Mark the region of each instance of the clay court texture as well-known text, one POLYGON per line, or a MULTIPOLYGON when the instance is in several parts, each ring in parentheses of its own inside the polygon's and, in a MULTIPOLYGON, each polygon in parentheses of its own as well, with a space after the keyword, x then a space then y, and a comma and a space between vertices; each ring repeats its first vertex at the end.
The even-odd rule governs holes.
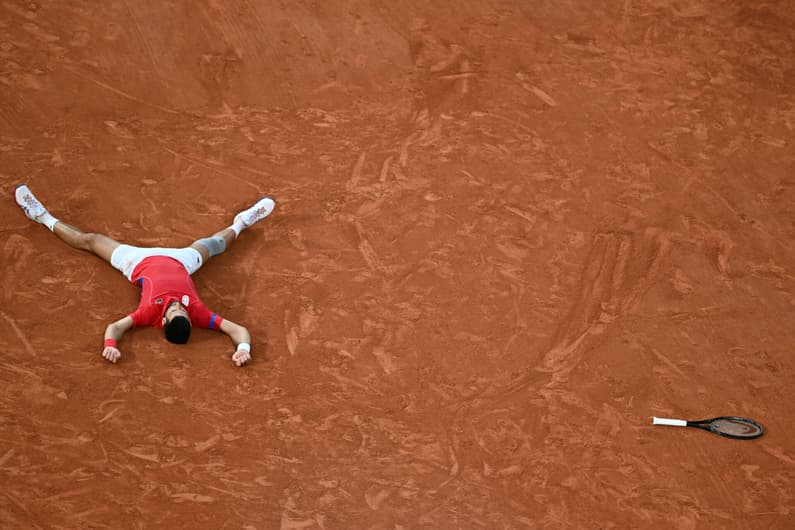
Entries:
POLYGON ((422 1, 191 1, 35 2, 8 0, 0 3, 0 275, 0 528, 424 529, 593 528, 792 528, 795 521, 795 174, 795 15, 791 0, 567 0, 430 2, 422 1), (185 347, 167 343, 158 329, 135 329, 121 340, 122 361, 114 365, 101 358, 104 327, 136 309, 140 291, 100 258, 70 248, 42 226, 28 220, 14 202, 14 188, 25 182, 57 218, 138 246, 185 246, 230 224, 234 214, 268 193, 278 198, 276 211, 193 277, 208 307, 251 330, 253 362, 239 369, 229 359, 235 348, 223 334, 198 329, 185 347), (699 419, 721 415, 746 415, 768 430, 758 441, 736 441, 693 429, 650 425, 652 416, 699 419))

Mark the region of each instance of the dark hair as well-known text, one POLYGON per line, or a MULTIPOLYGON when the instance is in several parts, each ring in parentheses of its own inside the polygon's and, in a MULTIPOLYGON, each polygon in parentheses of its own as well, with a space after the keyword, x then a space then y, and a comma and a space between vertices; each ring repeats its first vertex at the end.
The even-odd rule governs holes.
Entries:
POLYGON ((165 335, 168 341, 175 344, 183 344, 187 343, 191 333, 191 325, 189 319, 183 316, 176 316, 165 323, 164 328, 165 335))

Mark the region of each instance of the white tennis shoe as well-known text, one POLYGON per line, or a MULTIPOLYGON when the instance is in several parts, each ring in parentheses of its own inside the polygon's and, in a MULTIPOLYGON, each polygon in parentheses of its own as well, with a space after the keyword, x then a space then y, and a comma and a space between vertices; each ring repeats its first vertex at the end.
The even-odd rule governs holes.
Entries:
POLYGON ((261 199, 255 204, 249 208, 237 214, 234 219, 234 224, 241 224, 247 228, 267 217, 275 209, 275 202, 273 198, 268 196, 261 199))
POLYGON ((20 185, 16 188, 15 197, 17 203, 23 210, 28 218, 37 222, 41 222, 39 218, 46 214, 47 210, 33 194, 26 185, 20 185))

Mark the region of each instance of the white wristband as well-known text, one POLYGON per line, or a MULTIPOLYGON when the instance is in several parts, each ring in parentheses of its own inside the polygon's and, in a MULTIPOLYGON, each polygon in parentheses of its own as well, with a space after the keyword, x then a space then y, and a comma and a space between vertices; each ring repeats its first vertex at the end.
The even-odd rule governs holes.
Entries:
POLYGON ((241 343, 237 345, 237 351, 243 351, 250 352, 250 344, 248 343, 241 343))

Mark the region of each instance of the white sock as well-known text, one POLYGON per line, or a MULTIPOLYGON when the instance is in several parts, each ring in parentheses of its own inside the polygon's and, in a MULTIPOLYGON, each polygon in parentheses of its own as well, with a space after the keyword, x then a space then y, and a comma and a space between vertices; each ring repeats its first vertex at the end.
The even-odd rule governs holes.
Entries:
POLYGON ((246 228, 246 226, 241 222, 237 222, 237 221, 228 228, 235 232, 235 234, 236 238, 237 238, 242 230, 246 228))
POLYGON ((45 225, 49 229, 52 231, 54 230, 54 226, 59 220, 54 217, 48 212, 45 211, 45 213, 38 217, 36 220, 38 222, 45 225))

